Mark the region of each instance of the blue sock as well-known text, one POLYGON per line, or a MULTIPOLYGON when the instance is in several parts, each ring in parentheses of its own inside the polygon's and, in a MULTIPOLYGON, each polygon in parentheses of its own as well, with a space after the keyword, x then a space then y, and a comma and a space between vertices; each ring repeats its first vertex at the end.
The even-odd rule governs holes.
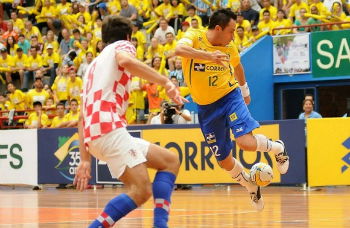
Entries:
POLYGON ((176 177, 175 175, 169 172, 163 172, 158 171, 156 175, 153 184, 153 195, 155 203, 154 214, 154 227, 159 228, 167 228, 168 217, 169 213, 170 205, 170 200, 174 185, 174 184, 176 177))
POLYGON ((126 215, 131 211, 138 207, 137 206, 133 200, 127 195, 126 194, 122 194, 118 196, 109 201, 101 215, 89 226, 89 228, 112 227, 116 221, 117 221, 126 215))

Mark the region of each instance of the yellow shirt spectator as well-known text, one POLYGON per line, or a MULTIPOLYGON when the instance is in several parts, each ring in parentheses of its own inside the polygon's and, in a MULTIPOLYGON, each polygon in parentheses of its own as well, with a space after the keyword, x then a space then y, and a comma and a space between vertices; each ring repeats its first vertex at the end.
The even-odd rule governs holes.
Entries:
MULTIPOLYGON (((28 118, 25 122, 26 127, 27 126, 30 126, 32 128, 37 128, 39 127, 38 124, 39 117, 37 113, 35 112, 34 112, 30 114, 28 118)), ((47 126, 49 121, 48 116, 44 113, 42 113, 41 116, 41 127, 45 127, 47 126)))
POLYGON ((17 53, 13 58, 12 67, 21 68, 25 67, 26 61, 27 63, 28 56, 26 54, 22 54, 20 57, 17 53))
POLYGON ((275 27, 275 23, 271 20, 267 21, 269 22, 261 21, 258 23, 258 27, 260 32, 267 32, 272 33, 272 29, 275 27))
MULTIPOLYGON (((308 13, 309 9, 308 5, 304 2, 300 2, 300 3, 297 2, 295 3, 291 6, 289 14, 289 18, 292 20, 293 17, 295 17, 295 19, 300 19, 300 10, 303 8, 307 10, 308 13)), ((301 0, 297 0, 299 1, 301 0)))
POLYGON ((170 53, 175 51, 176 46, 177 42, 175 40, 171 43, 166 43, 164 46, 164 56, 167 57, 168 57, 168 56, 170 53))
POLYGON ((165 17, 169 14, 170 14, 172 7, 172 6, 169 2, 168 4, 162 3, 162 4, 158 6, 155 10, 156 14, 161 17, 165 17))
POLYGON ((114 13, 114 15, 119 13, 121 11, 121 7, 120 2, 119 0, 112 0, 107 3, 107 8, 110 13, 111 14, 113 15, 114 13))
POLYGON ((58 12, 56 7, 52 6, 46 7, 48 6, 46 6, 42 8, 40 15, 36 16, 37 20, 38 23, 47 22, 49 17, 56 17, 58 16, 58 12))
POLYGON ((14 109, 19 110, 25 110, 26 108, 26 95, 20 90, 16 89, 14 92, 9 94, 8 96, 9 100, 13 106, 14 109))
POLYGON ((33 108, 33 103, 37 101, 41 102, 43 105, 47 102, 46 101, 50 96, 48 92, 42 88, 41 91, 36 89, 32 89, 28 91, 27 94, 26 99, 27 97, 27 107, 31 109, 33 108))
POLYGON ((52 53, 51 55, 48 53, 45 54, 43 60, 43 66, 47 66, 51 68, 55 65, 53 64, 59 64, 60 62, 60 57, 58 53, 56 52, 52 53))
POLYGON ((262 8, 259 12, 259 19, 262 20, 263 20, 263 13, 266 9, 267 10, 270 12, 270 16, 272 20, 276 20, 277 16, 278 9, 276 7, 272 6, 268 7, 270 8, 262 8))
MULTIPOLYGON (((289 19, 285 19, 279 20, 279 19, 274 22, 274 28, 280 28, 289 27, 293 25, 292 21, 289 19)), ((275 30, 274 34, 272 35, 282 35, 291 33, 291 29, 284 29, 282 30, 275 30)))
POLYGON ((64 101, 68 99, 68 83, 69 79, 65 76, 57 76, 51 88, 53 91, 55 95, 55 101, 56 103, 59 101, 64 101))
POLYGON ((186 15, 187 11, 186 13, 186 9, 182 3, 180 3, 175 7, 172 6, 171 9, 171 15, 179 15, 183 16, 186 15))
MULTIPOLYGON (((79 102, 80 100, 80 96, 82 89, 83 83, 81 78, 80 77, 72 76, 71 76, 68 82, 68 100, 75 99, 79 102), (73 77, 74 77, 74 81, 73 82, 73 77)), ((71 74, 75 74, 75 72, 74 72, 71 74)))
POLYGON ((4 69, 0 69, 0 73, 2 71, 9 71, 11 70, 11 66, 14 66, 15 65, 14 60, 14 58, 6 53, 1 52, 0 63, 0 67, 4 69))
POLYGON ((135 37, 137 40, 137 46, 143 49, 143 51, 146 43, 146 36, 140 31, 135 32, 137 33, 132 33, 132 34, 131 38, 135 37))
POLYGON ((185 21, 189 23, 191 25, 192 18, 193 19, 197 19, 199 27, 200 28, 202 28, 202 22, 201 18, 197 15, 196 15, 192 17, 190 17, 190 16, 185 19, 185 21))
POLYGON ((27 57, 26 67, 36 68, 38 67, 42 67, 43 65, 43 59, 41 55, 37 54, 35 57, 31 56, 28 59, 27 57))
POLYGON ((61 117, 57 116, 55 117, 54 117, 51 123, 51 127, 50 125, 51 128, 55 128, 59 126, 63 123, 67 121, 66 117, 65 116, 61 117))
POLYGON ((70 112, 66 114, 65 117, 66 121, 78 121, 79 119, 79 112, 76 112, 75 114, 72 112, 70 112))
POLYGON ((230 10, 236 13, 240 9, 241 5, 241 4, 240 0, 228 0, 227 7, 228 8, 232 9, 230 10))

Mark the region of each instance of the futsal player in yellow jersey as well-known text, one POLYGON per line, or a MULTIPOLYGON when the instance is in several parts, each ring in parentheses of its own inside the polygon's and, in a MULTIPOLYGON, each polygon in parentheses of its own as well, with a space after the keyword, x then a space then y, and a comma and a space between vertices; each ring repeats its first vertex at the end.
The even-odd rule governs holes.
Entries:
POLYGON ((183 70, 186 84, 190 89, 193 99, 198 105, 198 116, 201 129, 207 143, 213 154, 216 158, 220 166, 224 169, 239 183, 246 188, 250 194, 253 206, 258 210, 262 210, 264 206, 259 187, 250 180, 249 176, 243 169, 242 164, 231 155, 231 150, 233 146, 230 136, 230 129, 235 137, 237 145, 243 150, 250 151, 272 152, 276 155, 277 167, 282 174, 287 172, 289 165, 289 159, 282 141, 273 141, 262 135, 253 135, 252 131, 260 125, 252 118, 246 105, 250 103, 250 94, 248 85, 246 81, 243 67, 240 62, 240 57, 237 50, 233 42, 235 27, 235 14, 229 10, 222 9, 212 13, 207 31, 191 31, 186 33, 184 37, 179 41, 175 51, 177 56, 183 57, 183 70))

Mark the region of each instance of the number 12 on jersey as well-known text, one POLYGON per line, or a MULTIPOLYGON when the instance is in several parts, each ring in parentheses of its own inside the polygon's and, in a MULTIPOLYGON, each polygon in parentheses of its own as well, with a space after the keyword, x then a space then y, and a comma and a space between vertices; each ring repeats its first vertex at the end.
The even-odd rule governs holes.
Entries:
POLYGON ((209 86, 217 86, 217 83, 216 82, 218 78, 219 77, 215 75, 213 76, 209 76, 208 80, 209 78, 209 86))

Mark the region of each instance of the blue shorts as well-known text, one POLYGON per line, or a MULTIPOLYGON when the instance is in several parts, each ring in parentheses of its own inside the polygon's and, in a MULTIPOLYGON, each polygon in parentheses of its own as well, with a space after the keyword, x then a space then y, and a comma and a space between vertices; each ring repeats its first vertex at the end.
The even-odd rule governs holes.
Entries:
POLYGON ((230 135, 230 128, 235 138, 236 138, 249 133, 260 126, 258 122, 253 119, 244 101, 239 88, 237 88, 212 104, 206 105, 198 105, 198 116, 201 129, 207 143, 218 161, 224 160, 231 152, 233 145, 230 135))

